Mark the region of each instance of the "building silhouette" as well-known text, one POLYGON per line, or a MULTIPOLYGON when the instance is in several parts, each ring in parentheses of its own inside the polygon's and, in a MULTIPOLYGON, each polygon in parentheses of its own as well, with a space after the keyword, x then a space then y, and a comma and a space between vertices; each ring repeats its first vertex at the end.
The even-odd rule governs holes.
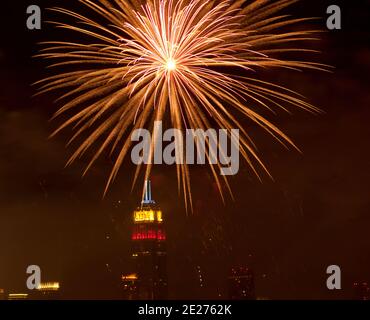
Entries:
POLYGON ((356 282, 353 284, 354 294, 354 299, 357 300, 370 300, 370 288, 368 283, 366 282, 356 282))
POLYGON ((256 300, 255 291, 254 276, 253 271, 246 267, 236 267, 231 269, 231 274, 228 279, 228 283, 229 299, 234 300, 256 300))
POLYGON ((29 294, 25 293, 9 293, 8 296, 8 300, 27 300, 29 298, 29 294))
POLYGON ((138 295, 138 289, 137 287, 138 283, 138 279, 137 274, 133 273, 133 274, 122 275, 121 280, 122 281, 123 295, 125 300, 136 300, 139 298, 138 295))
POLYGON ((167 299, 168 295, 166 260, 167 253, 166 250, 166 236, 163 224, 163 218, 161 209, 156 204, 151 195, 151 186, 150 181, 146 181, 144 193, 144 198, 141 203, 141 206, 136 209, 133 214, 133 228, 131 237, 132 245, 132 256, 134 267, 134 273, 122 276, 122 282, 125 299, 155 300, 160 299, 167 299))

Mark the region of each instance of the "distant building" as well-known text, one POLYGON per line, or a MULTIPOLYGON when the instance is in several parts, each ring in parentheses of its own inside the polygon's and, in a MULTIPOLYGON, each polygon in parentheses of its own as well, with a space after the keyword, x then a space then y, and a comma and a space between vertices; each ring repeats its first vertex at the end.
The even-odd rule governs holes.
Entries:
POLYGON ((213 293, 211 288, 210 281, 209 277, 207 277, 207 273, 205 271, 204 265, 197 264, 194 268, 195 274, 194 273, 195 286, 194 291, 192 294, 192 298, 197 300, 201 300, 209 298, 209 296, 213 293))
POLYGON ((136 300, 139 298, 138 295, 138 279, 137 274, 129 274, 127 275, 123 275, 121 279, 122 283, 123 297, 126 300, 136 300))
POLYGON ((356 282, 353 284, 354 292, 354 299, 357 300, 370 300, 370 288, 368 283, 366 282, 356 282))
POLYGON ((198 265, 196 266, 197 280, 199 288, 199 289, 203 289, 204 287, 204 280, 201 267, 198 265))
POLYGON ((140 207, 135 210, 133 216, 132 247, 132 256, 134 263, 134 273, 137 278, 124 276, 122 278, 124 289, 129 293, 129 297, 148 300, 164 299, 168 298, 166 259, 167 254, 166 249, 166 236, 163 224, 163 219, 162 212, 151 197, 151 188, 150 181, 146 181, 144 198, 140 207))
POLYGON ((4 289, 0 288, 0 300, 6 300, 6 294, 4 289))
POLYGON ((256 298, 255 294, 254 275, 252 271, 248 268, 244 267, 237 267, 231 269, 231 274, 228 279, 228 284, 229 298, 232 300, 255 300, 256 298))
POLYGON ((30 294, 24 293, 9 293, 8 298, 8 300, 24 300, 28 299, 29 295, 30 294))
POLYGON ((59 282, 43 282, 34 290, 32 290, 32 291, 29 298, 33 300, 58 300, 60 297, 60 286, 59 282))

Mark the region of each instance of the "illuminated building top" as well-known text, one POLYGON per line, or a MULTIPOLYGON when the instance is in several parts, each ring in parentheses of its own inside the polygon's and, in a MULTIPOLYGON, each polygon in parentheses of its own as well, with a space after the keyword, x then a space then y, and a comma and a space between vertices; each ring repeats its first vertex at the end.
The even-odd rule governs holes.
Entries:
POLYGON ((166 239, 166 236, 162 226, 163 219, 162 212, 158 206, 156 206, 155 202, 152 198, 151 193, 151 188, 150 181, 146 180, 145 185, 144 196, 141 203, 141 207, 137 208, 133 213, 134 227, 132 235, 132 240, 147 240, 162 241, 166 239))
POLYGON ((148 222, 156 222, 160 223, 163 221, 162 218, 162 212, 161 210, 145 209, 142 209, 134 211, 134 221, 135 223, 148 222))
POLYGON ((143 204, 141 205, 148 205, 155 204, 155 202, 156 201, 152 200, 151 193, 151 185, 150 180, 146 180, 145 183, 144 197, 141 203, 143 204))
POLYGON ((151 191, 151 184, 149 180, 146 180, 143 200, 141 202, 141 207, 134 211, 134 222, 137 223, 162 223, 162 212, 159 208, 155 206, 155 202, 152 198, 151 191))

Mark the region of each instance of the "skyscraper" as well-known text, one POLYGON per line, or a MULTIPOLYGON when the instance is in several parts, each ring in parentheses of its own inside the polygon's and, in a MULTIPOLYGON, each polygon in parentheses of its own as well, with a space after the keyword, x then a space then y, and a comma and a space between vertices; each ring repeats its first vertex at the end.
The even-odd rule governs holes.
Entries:
POLYGON ((232 268, 231 273, 228 280, 229 294, 229 298, 233 300, 253 300, 256 298, 255 295, 254 274, 249 268, 243 267, 235 267, 237 268, 232 268))
POLYGON ((354 292, 354 299, 357 300, 370 300, 370 288, 368 283, 366 282, 356 282, 353 284, 354 292))
POLYGON ((163 219, 162 212, 153 199, 151 195, 151 186, 150 181, 146 181, 144 198, 140 206, 134 211, 133 216, 132 247, 132 256, 134 261, 135 273, 138 277, 135 281, 135 286, 138 293, 134 295, 139 299, 166 299, 168 295, 167 284, 166 255, 167 255, 165 243, 166 237, 165 231, 163 225, 163 219))

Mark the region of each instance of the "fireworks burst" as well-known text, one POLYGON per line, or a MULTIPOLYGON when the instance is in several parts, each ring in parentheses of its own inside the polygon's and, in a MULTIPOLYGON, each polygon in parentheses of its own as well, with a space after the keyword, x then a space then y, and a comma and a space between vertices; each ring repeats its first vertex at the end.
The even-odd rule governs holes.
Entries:
MULTIPOLYGON (((238 117, 247 117, 285 145, 295 145, 287 136, 258 112, 257 108, 280 108, 287 111, 285 105, 291 105, 312 112, 319 112, 317 108, 304 101, 303 97, 283 87, 254 78, 259 69, 278 67, 298 70, 303 68, 326 69, 323 65, 307 61, 300 61, 278 58, 282 53, 312 51, 301 47, 305 41, 314 39, 315 30, 279 32, 308 19, 296 19, 277 13, 297 0, 281 0, 277 1, 259 0, 252 1, 242 0, 148 0, 145 4, 135 0, 79 0, 101 17, 94 20, 80 14, 61 8, 50 9, 78 21, 73 24, 53 22, 57 27, 76 32, 90 39, 84 43, 60 41, 42 43, 47 46, 37 55, 54 61, 52 67, 73 68, 38 82, 41 93, 58 89, 69 90, 61 98, 64 104, 55 116, 72 111, 72 115, 54 134, 71 125, 76 131, 70 142, 85 133, 87 137, 74 153, 68 163, 83 155, 92 146, 101 143, 87 167, 85 173, 101 154, 108 149, 115 155, 113 168, 106 185, 106 190, 117 175, 120 167, 132 144, 130 137, 132 131, 139 128, 153 129, 154 121, 160 121, 168 113, 173 127, 182 130, 188 128, 208 130, 215 124, 222 129, 240 128, 240 153, 258 176, 256 164, 269 173, 259 158, 255 146, 239 122, 238 117)), ((185 205, 191 202, 190 174, 187 164, 178 164, 177 169, 178 183, 184 194, 185 205)), ((231 192, 226 176, 218 176, 215 167, 211 165, 211 169, 221 196, 225 186, 231 192)), ((152 158, 157 133, 153 131, 150 157, 152 158)), ((151 164, 145 166, 145 180, 150 176, 151 164)), ((134 180, 134 184, 141 170, 138 165, 134 180)))

